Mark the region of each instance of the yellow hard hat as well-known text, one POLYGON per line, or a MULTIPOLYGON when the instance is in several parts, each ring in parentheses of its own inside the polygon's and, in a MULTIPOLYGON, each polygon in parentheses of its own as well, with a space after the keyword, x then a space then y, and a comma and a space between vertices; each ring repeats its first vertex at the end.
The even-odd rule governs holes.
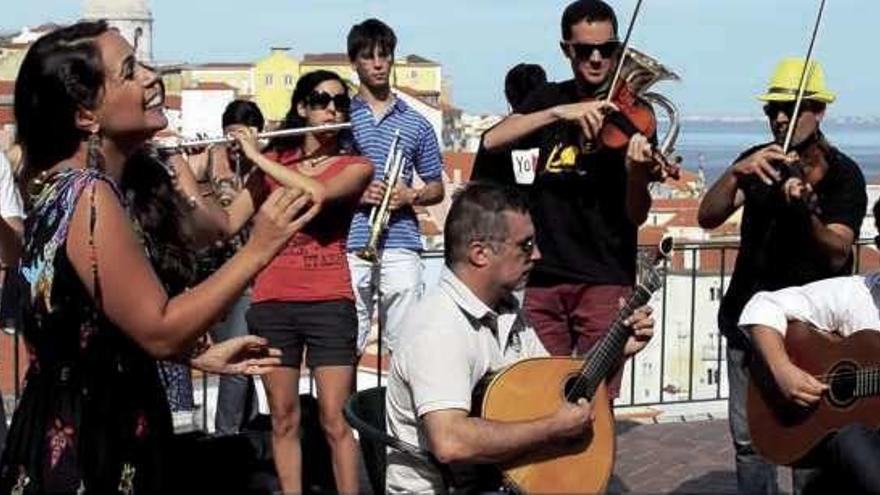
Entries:
MULTIPOLYGON (((797 94, 801 76, 805 63, 804 58, 785 58, 778 64, 774 73, 770 80, 766 93, 758 96, 759 100, 767 102, 774 101, 795 101, 797 94)), ((832 103, 836 98, 835 94, 829 91, 826 86, 824 72, 820 64, 816 61, 811 61, 810 70, 807 77, 804 98, 825 103, 832 103)))

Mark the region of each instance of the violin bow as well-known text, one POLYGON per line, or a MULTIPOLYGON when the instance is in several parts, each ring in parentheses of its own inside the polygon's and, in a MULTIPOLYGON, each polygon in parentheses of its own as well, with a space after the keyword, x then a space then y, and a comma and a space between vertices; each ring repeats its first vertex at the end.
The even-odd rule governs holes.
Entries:
POLYGON ((632 33, 642 5, 643 0, 638 0, 628 26, 621 52, 614 75, 611 82, 605 101, 610 102, 613 96, 623 68, 629 46, 632 33))
POLYGON ((807 79, 811 69, 814 48, 824 11, 826 0, 821 0, 820 6, 818 12, 807 52, 798 87, 795 104, 787 131, 783 146, 783 153, 787 154, 790 149, 804 97, 807 79))

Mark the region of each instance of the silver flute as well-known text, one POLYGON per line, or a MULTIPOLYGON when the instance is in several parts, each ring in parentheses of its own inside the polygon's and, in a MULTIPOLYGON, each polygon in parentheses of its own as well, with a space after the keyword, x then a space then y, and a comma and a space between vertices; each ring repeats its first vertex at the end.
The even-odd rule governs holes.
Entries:
MULTIPOLYGON (((278 130, 258 133, 256 139, 269 139, 279 137, 283 137, 306 134, 316 132, 336 132, 351 129, 351 122, 332 124, 317 126, 278 130)), ((174 144, 160 144, 155 147, 159 150, 168 150, 192 147, 201 147, 218 144, 231 144, 236 140, 228 136, 215 138, 186 141, 174 144)))

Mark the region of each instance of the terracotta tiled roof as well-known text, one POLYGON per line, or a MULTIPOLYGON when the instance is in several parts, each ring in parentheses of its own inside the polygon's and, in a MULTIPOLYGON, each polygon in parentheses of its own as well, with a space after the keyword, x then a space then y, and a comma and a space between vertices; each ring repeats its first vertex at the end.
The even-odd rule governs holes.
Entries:
POLYGON ((240 62, 208 62, 210 63, 192 64, 187 66, 188 68, 197 70, 200 69, 206 70, 215 69, 248 69, 253 67, 254 63, 240 62))
POLYGON ((14 81, 8 81, 2 80, 0 83, 0 95, 14 95, 14 91, 15 83, 14 81))
POLYGON ((423 104, 436 110, 442 110, 439 106, 425 101, 424 98, 427 97, 440 95, 435 92, 427 92, 421 91, 406 87, 396 86, 393 88, 400 92, 419 100, 423 104))
POLYGON ((165 104, 166 108, 174 110, 181 110, 182 106, 181 96, 179 95, 170 94, 165 96, 165 104))
POLYGON ((223 82, 199 82, 198 84, 192 87, 185 89, 206 90, 233 90, 237 89, 223 82))
POLYGON ((406 86, 394 86, 399 90, 403 91, 413 96, 422 97, 439 97, 440 93, 436 91, 425 90, 421 90, 413 88, 406 86))
POLYGON ((13 107, 8 105, 0 105, 0 126, 11 124, 14 124, 15 122, 13 107))
POLYGON ((425 216, 419 219, 419 223, 420 231, 423 235, 428 236, 434 236, 442 234, 442 231, 438 227, 434 221, 430 216, 425 216))
POLYGON ((429 65, 438 66, 439 64, 433 61, 418 55, 411 54, 404 57, 403 62, 414 65, 429 65))
POLYGON ((666 222, 665 226, 670 227, 695 227, 699 226, 698 219, 698 210, 695 208, 682 208, 677 211, 675 215, 670 221, 666 222))
POLYGON ((31 29, 32 32, 49 32, 54 31, 65 26, 54 23, 46 23, 31 29))
POLYGON ((657 245, 666 233, 666 228, 661 226, 646 226, 639 229, 638 234, 638 245, 648 245, 652 246, 657 245))
POLYGON ((461 179, 463 183, 467 183, 470 179, 476 154, 468 152, 443 152, 443 161, 445 172, 450 179, 454 178, 455 174, 455 170, 459 170, 461 175, 461 179))
POLYGON ((672 210, 678 210, 688 208, 698 208, 700 199, 696 198, 655 198, 652 202, 652 210, 659 210, 663 211, 672 210))
POLYGON ((304 54, 301 65, 324 64, 349 64, 350 62, 346 53, 318 53, 316 54, 304 54))
POLYGON ((858 271, 862 273, 880 270, 880 253, 876 248, 869 246, 861 246, 858 250, 858 259, 857 261, 858 271))

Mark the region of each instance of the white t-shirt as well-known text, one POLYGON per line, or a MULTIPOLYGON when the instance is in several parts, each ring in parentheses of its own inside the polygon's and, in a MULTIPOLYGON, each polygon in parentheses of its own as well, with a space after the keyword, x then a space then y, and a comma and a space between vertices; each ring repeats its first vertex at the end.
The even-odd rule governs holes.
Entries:
POLYGON ((6 218, 15 217, 23 218, 25 217, 22 199, 14 180, 10 163, 4 154, 0 152, 0 217, 6 218))
MULTIPOLYGON (((545 356, 547 352, 524 316, 520 301, 512 297, 502 310, 494 312, 448 269, 444 269, 438 286, 407 313, 391 363, 386 398, 386 420, 389 434, 424 450, 429 450, 429 443, 420 418, 429 412, 452 409, 470 411, 473 389, 486 374, 528 357, 545 356), (493 319, 497 322, 497 337, 487 324, 493 319)), ((389 448, 386 487, 389 493, 436 493, 441 491, 442 480, 438 471, 407 455, 389 448)))
POLYGON ((772 328, 784 335, 789 319, 809 323, 818 330, 837 333, 846 336, 863 329, 880 329, 880 291, 877 286, 880 281, 880 272, 868 275, 858 275, 826 279, 801 286, 788 288, 771 292, 759 292, 752 297, 742 311, 738 325, 746 330, 753 325, 764 325, 772 328))

